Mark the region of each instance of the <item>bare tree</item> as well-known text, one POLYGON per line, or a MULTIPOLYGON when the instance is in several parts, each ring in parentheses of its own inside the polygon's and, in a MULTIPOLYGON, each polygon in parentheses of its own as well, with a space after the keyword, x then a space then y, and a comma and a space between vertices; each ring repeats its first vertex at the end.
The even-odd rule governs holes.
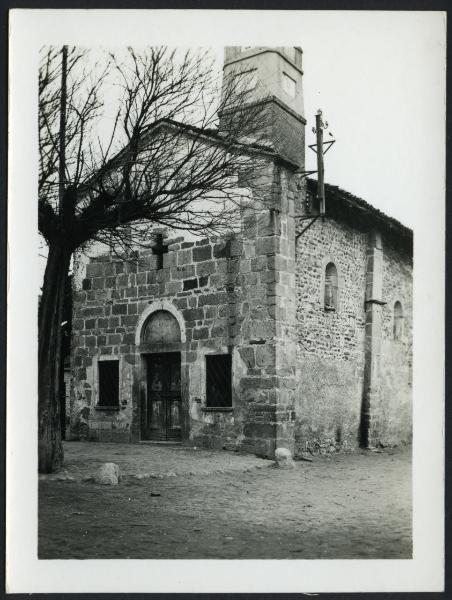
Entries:
POLYGON ((181 51, 164 48, 148 48, 138 52, 131 49, 121 54, 104 54, 103 60, 96 64, 88 51, 66 47, 43 49, 39 77, 39 229, 49 248, 39 315, 39 472, 52 472, 63 462, 59 413, 61 354, 61 327, 65 282, 74 251, 95 242, 105 243, 118 250, 150 242, 149 228, 153 225, 206 234, 219 234, 239 224, 241 205, 249 187, 254 187, 253 203, 264 202, 256 193, 260 172, 265 132, 261 107, 247 102, 249 87, 240 73, 229 77, 219 94, 218 83, 207 53, 199 51, 181 51), (226 125, 223 132, 218 129, 218 114, 226 125))

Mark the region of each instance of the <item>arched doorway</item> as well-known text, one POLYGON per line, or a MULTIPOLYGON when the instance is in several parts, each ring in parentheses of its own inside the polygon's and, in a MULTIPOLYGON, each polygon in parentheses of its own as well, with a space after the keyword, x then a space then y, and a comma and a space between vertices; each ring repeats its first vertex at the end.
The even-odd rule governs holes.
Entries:
POLYGON ((180 350, 181 336, 181 330, 177 319, 169 312, 165 310, 155 310, 144 323, 141 332, 141 346, 145 351, 143 355, 146 373, 146 394, 141 416, 141 440, 177 441, 181 441, 181 356, 180 350))

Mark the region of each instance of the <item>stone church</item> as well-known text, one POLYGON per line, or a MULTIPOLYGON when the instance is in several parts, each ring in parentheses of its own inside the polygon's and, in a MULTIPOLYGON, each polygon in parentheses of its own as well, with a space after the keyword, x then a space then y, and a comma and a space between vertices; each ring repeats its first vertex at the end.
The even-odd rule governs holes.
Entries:
POLYGON ((226 47, 223 71, 239 67, 252 72, 258 84, 253 102, 266 102, 272 114, 273 152, 266 152, 268 186, 273 208, 253 216, 244 233, 224 239, 183 239, 164 232, 153 236, 155 246, 124 262, 108 253, 77 261, 74 277, 71 364, 71 397, 67 409, 66 438, 113 442, 170 441, 189 445, 239 450, 271 457, 278 446, 288 448, 295 456, 303 452, 323 452, 360 447, 395 445, 411 441, 412 420, 412 231, 360 199, 332 185, 326 185, 326 215, 313 221, 301 218, 315 215, 316 181, 299 179, 304 168, 305 124, 302 89, 302 52, 300 48, 226 47))

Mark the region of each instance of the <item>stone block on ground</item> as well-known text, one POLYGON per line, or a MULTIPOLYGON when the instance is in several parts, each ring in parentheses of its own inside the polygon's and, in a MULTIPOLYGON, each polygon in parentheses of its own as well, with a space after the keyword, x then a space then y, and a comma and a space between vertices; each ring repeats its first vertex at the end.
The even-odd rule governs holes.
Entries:
POLYGON ((282 468, 294 468, 295 465, 291 454, 290 450, 280 447, 275 450, 275 466, 282 468))
POLYGON ((96 472, 94 475, 94 482, 99 484, 106 485, 117 485, 119 481, 119 468, 117 464, 113 463, 104 463, 96 472))

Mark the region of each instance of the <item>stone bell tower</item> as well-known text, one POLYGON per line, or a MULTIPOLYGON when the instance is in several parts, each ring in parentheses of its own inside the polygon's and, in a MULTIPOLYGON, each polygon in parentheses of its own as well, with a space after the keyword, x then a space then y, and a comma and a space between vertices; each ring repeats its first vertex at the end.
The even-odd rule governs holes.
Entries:
MULTIPOLYGON (((277 448, 285 448, 293 452, 295 445, 296 341, 295 226, 294 218, 296 193, 294 170, 304 167, 305 124, 302 85, 302 50, 294 47, 226 47, 224 59, 223 98, 227 98, 230 83, 239 76, 238 85, 244 80, 246 94, 240 93, 240 102, 220 115, 219 130, 224 133, 230 131, 245 143, 255 141, 269 146, 287 162, 268 160, 258 179, 257 197, 265 197, 265 205, 254 204, 249 215, 252 226, 243 228, 243 250, 240 262, 241 276, 241 297, 246 308, 240 316, 240 339, 237 343, 237 351, 241 358, 237 394, 242 403, 243 437, 240 444, 242 449, 262 456, 273 457, 277 448), (247 134, 236 125, 241 122, 242 111, 252 111, 254 107, 262 107, 254 137, 247 134)), ((253 181, 250 187, 254 197, 253 181)))
MULTIPOLYGON (((247 92, 244 105, 261 105, 265 115, 265 142, 283 157, 299 167, 304 168, 305 126, 302 80, 302 50, 298 47, 226 47, 224 52, 223 87, 230 77, 246 77, 247 92)), ((220 116, 220 129, 226 129, 228 114, 220 116)))

